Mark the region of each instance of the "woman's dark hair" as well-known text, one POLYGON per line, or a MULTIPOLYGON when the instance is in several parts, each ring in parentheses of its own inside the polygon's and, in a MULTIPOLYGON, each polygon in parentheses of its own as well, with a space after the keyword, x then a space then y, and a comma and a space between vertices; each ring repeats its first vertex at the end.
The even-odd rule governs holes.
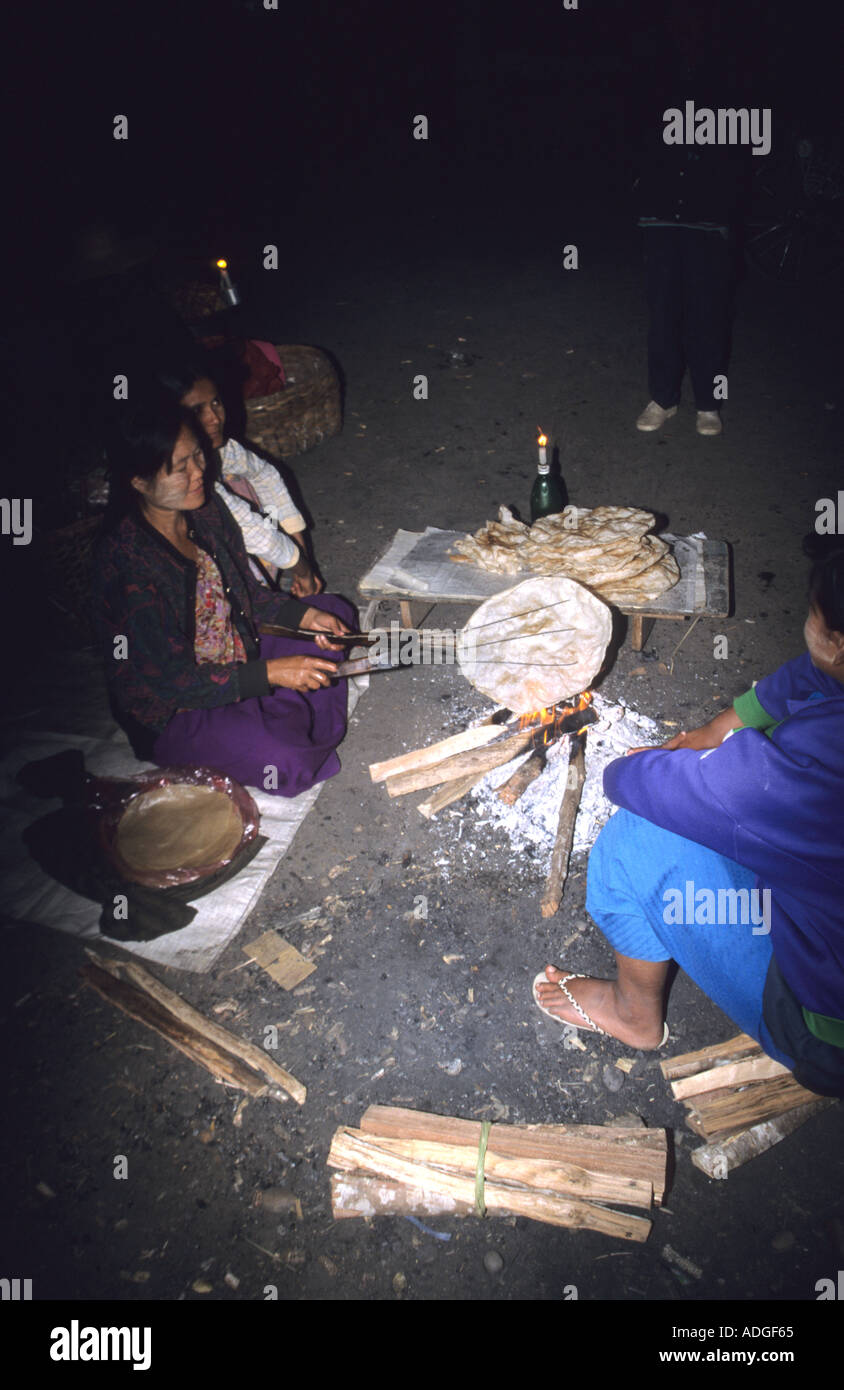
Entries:
POLYGON ((180 401, 199 380, 207 379, 219 386, 218 371, 204 356, 197 355, 192 358, 169 364, 158 371, 157 380, 163 392, 180 401))
POLYGON ((109 501, 104 524, 106 530, 113 529, 128 512, 139 506, 141 496, 132 485, 133 477, 150 481, 162 467, 170 468, 172 456, 179 435, 186 426, 197 438, 206 457, 206 476, 210 482, 216 481, 216 461, 198 429, 194 415, 163 390, 154 390, 144 395, 138 402, 128 402, 113 433, 108 449, 109 501))
POLYGON ((809 598, 811 605, 819 610, 828 629, 838 633, 844 633, 844 544, 839 536, 810 533, 805 539, 803 545, 804 552, 813 562, 809 580, 809 598))
POLYGON ((156 373, 156 384, 178 402, 203 378, 212 382, 225 406, 227 432, 235 438, 242 438, 245 424, 243 389, 249 373, 241 354, 241 344, 230 342, 219 348, 195 351, 181 356, 173 355, 159 364, 156 373))

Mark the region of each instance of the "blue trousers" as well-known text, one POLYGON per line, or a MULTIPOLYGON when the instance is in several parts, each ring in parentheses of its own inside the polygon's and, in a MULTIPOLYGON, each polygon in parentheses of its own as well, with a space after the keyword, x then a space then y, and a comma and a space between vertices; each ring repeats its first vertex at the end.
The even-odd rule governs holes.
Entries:
POLYGON ((590 853, 586 909, 618 954, 653 963, 673 959, 740 1028, 758 1041, 767 1053, 790 1068, 793 1061, 774 1046, 762 1017, 763 990, 772 952, 764 896, 756 890, 755 874, 733 861, 620 808, 605 826, 590 853))

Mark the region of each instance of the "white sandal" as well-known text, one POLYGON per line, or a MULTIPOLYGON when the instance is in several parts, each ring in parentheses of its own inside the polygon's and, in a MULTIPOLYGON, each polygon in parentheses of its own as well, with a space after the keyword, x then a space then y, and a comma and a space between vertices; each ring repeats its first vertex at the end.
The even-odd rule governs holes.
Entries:
POLYGON ((596 1024, 574 998, 566 986, 569 980, 579 978, 588 978, 583 974, 572 973, 564 976, 562 980, 556 981, 549 981, 544 971, 534 979, 532 989, 534 1000, 541 1012, 560 1025, 580 1029, 583 1025, 574 1025, 563 1019, 541 1004, 536 990, 540 984, 556 984, 565 995, 568 1001, 584 1021, 585 1026, 585 1030, 605 1036, 610 1036, 596 1024))
MULTIPOLYGON (((592 1032, 602 1036, 615 1037, 598 1026, 575 999, 567 987, 568 982, 572 979, 589 978, 584 973, 571 973, 566 975, 559 981, 549 981, 543 970, 533 981, 532 990, 534 1001, 542 1013, 559 1025, 572 1029, 592 1032), (583 1024, 576 1025, 562 1018, 543 1005, 538 998, 537 989, 540 984, 556 984, 564 994, 571 1005, 584 1021, 583 1024)), ((669 1041, 669 1028, 666 1020, 662 1039, 655 1050, 663 1047, 669 1041)), ((633 1046, 628 1043, 623 1046, 633 1046)))

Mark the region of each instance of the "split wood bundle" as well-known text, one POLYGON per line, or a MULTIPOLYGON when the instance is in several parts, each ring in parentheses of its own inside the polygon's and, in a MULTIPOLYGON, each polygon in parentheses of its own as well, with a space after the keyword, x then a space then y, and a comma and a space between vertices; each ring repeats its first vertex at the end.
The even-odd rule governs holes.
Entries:
MULTIPOLYGON (((490 1125, 483 1167, 483 1203, 490 1214, 526 1216, 553 1225, 594 1230, 633 1241, 646 1241, 652 1224, 647 1218, 614 1210, 603 1204, 612 1202, 647 1210, 662 1201, 666 1179, 667 1149, 665 1132, 638 1128, 573 1125, 524 1126, 490 1125)), ((332 1173, 332 1208, 335 1218, 393 1213, 430 1215, 448 1212, 464 1216, 476 1210, 476 1177, 482 1129, 480 1122, 425 1114, 401 1108, 372 1106, 364 1113, 359 1131, 341 1126, 335 1133, 328 1158, 332 1173)))
POLYGON ((757 1041, 742 1033, 724 1043, 673 1058, 661 1064, 662 1073, 671 1084, 673 1096, 686 1106, 688 1126, 708 1142, 692 1154, 692 1161, 711 1177, 726 1178, 730 1171, 780 1141, 832 1101, 801 1087, 788 1069, 765 1054, 757 1041))
POLYGON ((91 963, 81 969, 82 978, 103 997, 165 1038, 174 1046, 211 1073, 218 1082, 231 1084, 255 1097, 267 1095, 282 1101, 289 1096, 302 1106, 306 1100, 306 1089, 298 1080, 268 1057, 265 1050, 241 1039, 210 1020, 134 962, 111 960, 88 951, 91 963))

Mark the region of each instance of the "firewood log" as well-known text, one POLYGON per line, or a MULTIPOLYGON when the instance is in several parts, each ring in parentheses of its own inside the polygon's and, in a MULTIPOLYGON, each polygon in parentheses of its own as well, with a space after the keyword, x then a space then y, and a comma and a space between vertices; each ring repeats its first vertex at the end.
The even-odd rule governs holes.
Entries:
POLYGON ((82 967, 81 975, 99 994, 164 1037, 174 1046, 212 1073, 216 1079, 235 1085, 253 1095, 290 1096, 300 1105, 306 1100, 306 1088, 293 1076, 269 1058, 264 1050, 239 1038, 204 1016, 136 963, 107 959, 89 951, 91 964, 82 967))
POLYGON ((787 1071, 784 1076, 778 1076, 737 1089, 731 1088, 703 1093, 686 1102, 688 1108, 687 1125, 708 1141, 752 1127, 794 1108, 815 1101, 818 1096, 799 1085, 787 1071))
POLYGON ((488 773, 484 772, 479 776, 472 772, 464 777, 456 780, 443 783, 432 795, 420 804, 417 809, 425 818, 430 819, 440 810, 465 796, 486 777, 488 773))
MULTIPOLYGON (((651 1185, 656 1203, 661 1203, 665 1190, 667 1159, 667 1143, 665 1130, 634 1127, 571 1125, 542 1125, 526 1126, 498 1123, 491 1126, 486 1153, 510 1159, 537 1159, 578 1166, 589 1171, 639 1179, 651 1185)), ((407 1108, 372 1105, 363 1114, 359 1128, 362 1133, 378 1137, 425 1141, 464 1145, 476 1154, 481 1130, 481 1122, 418 1112, 407 1108)))
POLYGON ((465 778, 472 774, 477 778, 510 760, 528 746, 536 730, 529 729, 515 732, 500 738, 490 746, 456 754, 431 766, 418 768, 387 778, 385 784, 388 794, 392 797, 404 795, 445 782, 465 778))
POLYGON ((692 1163, 712 1179, 726 1179, 731 1171, 777 1144, 805 1123, 810 1118, 834 1102, 830 1097, 820 1097, 813 1101, 790 1110, 774 1118, 702 1146, 691 1153, 692 1163))
MULTIPOLYGON (((484 1182, 484 1200, 486 1208, 492 1212, 525 1216, 557 1226, 596 1230, 620 1238, 644 1242, 650 1233, 651 1222, 646 1219, 621 1213, 585 1200, 556 1196, 541 1190, 518 1186, 496 1179, 484 1182)), ((335 1132, 328 1158, 329 1166, 353 1172, 363 1172, 402 1182, 413 1188, 452 1196, 463 1202, 474 1202, 475 1178, 442 1169, 438 1166, 392 1152, 371 1136, 341 1127, 335 1132)))
POLYGON ((766 1055, 762 1054, 731 1063, 717 1066, 671 1083, 671 1090, 676 1100, 682 1100, 711 1091, 735 1087, 753 1082, 791 1074, 786 1067, 766 1055))
POLYGON ((391 1215, 413 1215, 423 1219, 444 1215, 471 1215, 475 1203, 445 1194, 412 1187, 400 1182, 364 1174, 343 1171, 331 1173, 331 1199, 333 1216, 337 1219, 356 1217, 368 1218, 378 1214, 391 1215))
POLYGON ((376 782, 419 768, 431 766, 454 754, 483 746, 502 732, 500 718, 490 716, 480 724, 471 727, 445 739, 420 749, 413 750, 384 761, 371 764, 369 768, 371 779, 376 782))
POLYGON ((750 1057, 764 1055, 759 1043, 747 1034, 742 1033, 724 1042, 670 1058, 660 1064, 660 1068, 665 1078, 670 1081, 693 1075, 720 1065, 750 1057))
POLYGON ((545 919, 555 914, 559 906, 567 875, 575 824, 580 804, 585 776, 585 755, 582 737, 579 738, 569 765, 569 773, 561 804, 556 838, 541 904, 541 913, 545 919), (572 769, 577 780, 572 779, 572 769))
POLYGON ((546 757, 544 749, 535 749, 516 770, 508 780, 497 789, 497 797, 506 805, 513 805, 542 773, 546 766, 546 757))

